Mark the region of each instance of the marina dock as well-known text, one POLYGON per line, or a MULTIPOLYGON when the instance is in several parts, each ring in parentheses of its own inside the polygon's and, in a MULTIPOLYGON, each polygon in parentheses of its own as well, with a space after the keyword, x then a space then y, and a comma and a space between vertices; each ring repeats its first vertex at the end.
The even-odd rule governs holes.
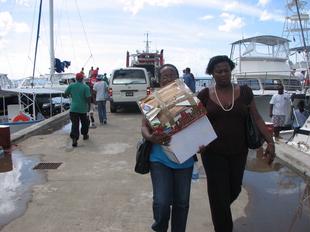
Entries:
MULTIPOLYGON (((31 199, 22 215, 12 220, 6 225, 0 225, 1 232, 39 231, 52 232, 74 232, 78 231, 89 232, 101 231, 106 232, 142 232, 151 231, 150 226, 153 222, 152 207, 152 188, 149 174, 145 175, 138 175, 134 171, 136 143, 141 136, 140 130, 141 120, 141 114, 135 111, 131 112, 124 111, 114 114, 108 113, 108 124, 100 126, 96 114, 97 127, 89 131, 90 139, 85 141, 80 138, 78 142, 78 147, 73 148, 69 137, 70 127, 67 113, 59 114, 57 123, 49 122, 49 128, 39 131, 38 127, 26 136, 21 134, 12 134, 12 144, 27 156, 35 155, 40 157, 40 163, 61 163, 59 167, 55 169, 32 170, 44 176, 44 182, 36 185, 31 189, 31 199), (53 126, 66 125, 59 130, 54 130, 53 126)), ((288 227, 284 222, 280 223, 282 217, 276 218, 277 213, 266 203, 253 200, 253 189, 243 188, 238 200, 233 203, 232 208, 235 231, 242 232, 271 231, 269 232, 283 231, 281 226, 288 227), (252 216, 251 209, 255 209, 258 204, 264 207, 263 211, 259 217, 252 216)), ((207 194, 206 179, 200 162, 200 179, 192 183, 190 210, 188 220, 187 231, 194 232, 213 231, 212 223, 207 194)), ((295 205, 293 208, 283 213, 294 215, 295 205)), ((310 223, 297 228, 310 228, 310 223)), ((309 230, 299 230, 294 231, 305 232, 309 230)), ((246 181, 254 182, 246 177, 246 181)))

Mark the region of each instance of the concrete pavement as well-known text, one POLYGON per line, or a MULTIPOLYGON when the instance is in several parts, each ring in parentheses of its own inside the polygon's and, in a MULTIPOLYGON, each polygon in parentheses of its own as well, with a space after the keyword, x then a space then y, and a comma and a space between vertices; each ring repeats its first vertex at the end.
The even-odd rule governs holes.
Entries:
MULTIPOLYGON (((41 154, 41 162, 63 162, 57 170, 47 170, 39 171, 46 173, 46 182, 33 188, 33 195, 24 214, 7 225, 0 231, 5 232, 74 232, 78 231, 89 232, 101 231, 106 232, 119 232, 123 231, 136 232, 142 232, 151 231, 149 226, 153 223, 152 214, 152 189, 149 175, 138 175, 133 170, 135 159, 136 140, 141 137, 140 133, 141 115, 136 112, 108 114, 108 124, 101 126, 97 124, 97 129, 90 129, 90 139, 85 141, 80 138, 77 148, 72 148, 69 136, 69 127, 46 135, 34 135, 18 143, 19 147, 25 154, 41 154)), ((192 183, 190 212, 189 213, 187 231, 192 232, 208 232, 213 230, 207 195, 206 181, 204 177, 197 182, 192 183)), ((248 203, 248 195, 244 189, 232 208, 236 231, 246 231, 242 222, 246 218, 245 209, 248 203)))

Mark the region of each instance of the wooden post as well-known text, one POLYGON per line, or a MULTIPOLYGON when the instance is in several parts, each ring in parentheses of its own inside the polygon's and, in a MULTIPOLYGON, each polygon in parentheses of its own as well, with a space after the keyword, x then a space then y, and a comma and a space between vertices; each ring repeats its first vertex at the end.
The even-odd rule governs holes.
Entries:
POLYGON ((1 146, 5 149, 9 149, 11 147, 10 132, 10 126, 6 125, 0 125, 0 146, 1 146))

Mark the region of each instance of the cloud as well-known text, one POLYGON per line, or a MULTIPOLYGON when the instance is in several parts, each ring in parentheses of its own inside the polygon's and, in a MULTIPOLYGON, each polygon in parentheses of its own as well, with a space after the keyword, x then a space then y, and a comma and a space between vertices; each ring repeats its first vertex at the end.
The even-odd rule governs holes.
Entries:
POLYGON ((3 36, 4 36, 12 29, 13 25, 13 19, 10 13, 8 12, 0 12, 0 35, 3 36))
POLYGON ((214 18, 214 16, 212 15, 206 15, 201 17, 198 19, 205 20, 209 20, 214 18))
POLYGON ((228 32, 230 32, 235 29, 239 29, 245 26, 245 24, 244 20, 240 17, 236 16, 232 14, 227 13, 223 13, 219 16, 222 17, 224 20, 224 25, 220 25, 218 28, 219 31, 228 32))
POLYGON ((29 7, 30 5, 30 0, 16 0, 16 3, 23 6, 29 7))
POLYGON ((29 26, 25 23, 20 23, 16 22, 15 24, 14 22, 14 30, 18 33, 22 33, 31 31, 29 29, 29 26))
POLYGON ((270 1, 271 0, 259 0, 257 4, 259 6, 263 6, 263 7, 267 5, 270 1))
POLYGON ((121 0, 122 4, 124 4, 124 10, 127 11, 131 12, 134 16, 136 14, 145 7, 145 5, 155 6, 166 7, 173 5, 179 4, 183 2, 183 0, 155 0, 151 1, 147 0, 121 0))
POLYGON ((265 10, 261 13, 260 20, 263 21, 268 21, 268 20, 272 19, 272 15, 265 10))
POLYGON ((12 15, 8 12, 0 12, 0 36, 4 36, 8 34, 10 31, 14 31, 18 33, 22 33, 30 31, 29 30, 28 24, 19 22, 14 22, 12 15))
POLYGON ((241 4, 240 6, 240 3, 236 2, 230 2, 226 4, 225 3, 223 9, 224 11, 228 11, 240 8, 241 4))

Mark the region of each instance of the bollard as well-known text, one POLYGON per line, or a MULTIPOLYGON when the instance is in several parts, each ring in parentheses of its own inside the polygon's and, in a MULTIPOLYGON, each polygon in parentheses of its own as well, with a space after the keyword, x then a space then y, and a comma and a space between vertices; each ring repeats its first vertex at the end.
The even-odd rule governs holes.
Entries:
POLYGON ((11 147, 10 132, 10 126, 6 125, 0 125, 0 146, 1 146, 5 149, 9 149, 11 147))

